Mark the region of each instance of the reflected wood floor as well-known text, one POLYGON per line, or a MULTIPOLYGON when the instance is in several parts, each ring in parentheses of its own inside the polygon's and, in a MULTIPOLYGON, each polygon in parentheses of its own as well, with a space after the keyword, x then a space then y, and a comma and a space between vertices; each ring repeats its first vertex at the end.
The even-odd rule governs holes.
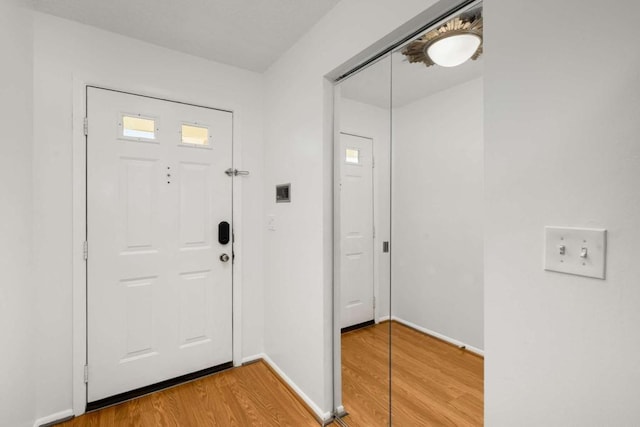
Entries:
POLYGON ((388 335, 390 324, 392 331, 392 425, 402 427, 425 426, 483 426, 483 404, 484 362, 483 358, 395 322, 386 322, 377 325, 342 334, 342 347, 343 403, 349 415, 344 419, 349 426, 375 427, 388 425, 388 413, 389 403, 386 397, 388 390, 388 335))
POLYGON ((86 414, 57 425, 61 427, 113 427, 117 426, 144 427, 177 426, 184 427, 217 426, 225 427, 268 426, 317 427, 318 423, 305 407, 263 360, 241 367, 235 368, 117 405, 86 414))

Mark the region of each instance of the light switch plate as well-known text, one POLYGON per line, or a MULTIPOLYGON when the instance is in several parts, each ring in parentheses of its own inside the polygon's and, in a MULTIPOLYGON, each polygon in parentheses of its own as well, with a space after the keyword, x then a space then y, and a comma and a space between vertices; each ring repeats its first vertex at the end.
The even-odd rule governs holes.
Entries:
POLYGON ((546 226, 545 231, 545 270, 602 279, 605 279, 606 239, 606 229, 590 229, 563 227, 556 227, 546 226))

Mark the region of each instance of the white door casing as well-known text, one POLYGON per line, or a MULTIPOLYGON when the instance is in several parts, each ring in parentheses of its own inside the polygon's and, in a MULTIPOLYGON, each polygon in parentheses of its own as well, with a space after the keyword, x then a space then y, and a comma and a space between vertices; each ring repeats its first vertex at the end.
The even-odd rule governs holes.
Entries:
POLYGON ((340 324, 343 328, 374 320, 374 306, 373 219, 373 141, 369 138, 340 133, 340 220, 341 225, 340 242, 340 297, 341 301, 340 324))
POLYGON ((219 257, 224 253, 232 258, 232 243, 218 244, 218 222, 232 222, 232 182, 223 172, 232 165, 232 114, 228 112, 96 88, 87 88, 87 101, 89 132, 87 142, 87 236, 89 252, 87 266, 88 402, 94 401, 232 361, 232 261, 222 262, 219 257), (122 137, 123 115, 140 116, 155 121, 155 139, 122 137), (208 147, 182 143, 181 130, 183 123, 208 128, 208 147))

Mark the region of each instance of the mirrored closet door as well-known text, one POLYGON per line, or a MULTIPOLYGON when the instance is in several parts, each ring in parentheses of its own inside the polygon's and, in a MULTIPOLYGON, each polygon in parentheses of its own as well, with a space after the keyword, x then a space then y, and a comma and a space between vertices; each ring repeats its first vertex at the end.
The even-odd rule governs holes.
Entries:
POLYGON ((335 85, 334 183, 335 381, 335 404, 342 424, 352 426, 415 426, 432 425, 479 426, 483 424, 483 150, 483 11, 481 2, 459 1, 452 12, 432 17, 433 23, 335 85))
POLYGON ((389 54, 347 79, 336 87, 334 164, 335 246, 334 266, 335 300, 335 347, 336 383, 343 385, 335 390, 336 407, 344 416, 341 420, 351 426, 389 426, 390 351, 390 255, 389 251, 390 231, 390 113, 391 55, 389 54))
POLYGON ((392 55, 391 222, 392 247, 391 258, 391 417, 393 426, 453 425, 458 426, 478 426, 483 424, 483 153, 483 90, 482 39, 483 21, 481 4, 476 4, 452 16, 395 50, 392 55))

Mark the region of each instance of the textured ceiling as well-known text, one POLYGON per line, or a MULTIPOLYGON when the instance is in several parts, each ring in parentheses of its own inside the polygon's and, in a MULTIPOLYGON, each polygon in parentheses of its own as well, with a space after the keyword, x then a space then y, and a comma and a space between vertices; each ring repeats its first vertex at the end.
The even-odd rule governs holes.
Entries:
POLYGON ((261 72, 267 68, 340 0, 33 0, 36 10, 69 19, 165 47, 250 70, 261 72))

